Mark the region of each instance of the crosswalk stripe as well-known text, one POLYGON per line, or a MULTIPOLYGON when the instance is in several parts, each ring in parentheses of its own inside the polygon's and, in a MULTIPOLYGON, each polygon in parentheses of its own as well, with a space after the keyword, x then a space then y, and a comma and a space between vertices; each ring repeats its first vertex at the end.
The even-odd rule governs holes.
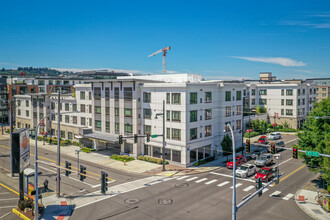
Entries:
POLYGON ((270 197, 279 195, 281 192, 282 191, 277 191, 273 192, 273 193, 269 195, 270 197))
POLYGON ((243 191, 247 191, 246 192, 256 187, 254 186, 250 186, 246 187, 243 191))
POLYGON ((269 189, 266 188, 262 190, 262 193, 264 193, 268 191, 269 189))
MULTIPOLYGON (((241 183, 237 183, 235 187, 235 188, 239 188, 238 187, 244 184, 241 183)), ((229 187, 233 189, 233 185, 232 187, 229 187)))
POLYGON ((217 181, 218 180, 211 180, 211 181, 204 183, 207 185, 208 185, 217 181))
POLYGON ((208 179, 209 178, 205 178, 195 181, 197 183, 203 182, 204 181, 208 179))
POLYGON ((295 195, 290 193, 288 194, 284 197, 283 196, 283 200, 288 200, 294 196, 295 195))
POLYGON ((189 176, 184 176, 177 178, 177 180, 181 180, 187 178, 189 176))
POLYGON ((199 177, 192 177, 192 178, 185 180, 187 181, 191 181, 197 179, 199 177))
POLYGON ((223 186, 229 183, 229 181, 226 181, 222 183, 217 185, 219 187, 223 186))

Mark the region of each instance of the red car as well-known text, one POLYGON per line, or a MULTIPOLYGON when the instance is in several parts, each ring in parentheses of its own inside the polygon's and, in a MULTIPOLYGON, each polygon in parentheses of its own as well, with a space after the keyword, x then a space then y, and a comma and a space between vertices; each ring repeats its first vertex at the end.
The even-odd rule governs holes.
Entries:
POLYGON ((268 143, 267 136, 261 136, 258 140, 258 144, 267 144, 268 143))
MULTIPOLYGON (((240 166, 247 161, 246 157, 242 155, 238 156, 236 156, 236 167, 240 166)), ((232 169, 233 167, 233 160, 229 160, 231 161, 227 162, 227 166, 226 164, 227 168, 228 168, 232 169)))
POLYGON ((273 169, 268 167, 262 167, 262 168, 258 170, 255 176, 255 179, 262 178, 262 181, 268 181, 274 176, 273 169))

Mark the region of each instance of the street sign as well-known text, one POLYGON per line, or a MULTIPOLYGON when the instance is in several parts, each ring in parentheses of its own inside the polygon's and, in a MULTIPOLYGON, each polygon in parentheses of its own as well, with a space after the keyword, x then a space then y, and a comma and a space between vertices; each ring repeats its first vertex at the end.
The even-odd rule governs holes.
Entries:
POLYGON ((157 138, 159 136, 157 135, 151 135, 152 138, 157 138))
POLYGON ((319 152, 310 151, 306 151, 306 155, 311 156, 319 157, 319 152))

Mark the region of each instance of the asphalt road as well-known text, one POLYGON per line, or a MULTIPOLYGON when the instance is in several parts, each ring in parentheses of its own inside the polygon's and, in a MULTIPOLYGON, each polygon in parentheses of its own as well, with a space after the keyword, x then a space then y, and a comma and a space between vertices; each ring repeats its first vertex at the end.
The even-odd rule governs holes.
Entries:
POLYGON ((18 201, 18 195, 8 189, 1 183, 0 184, 0 219, 7 220, 16 220, 20 219, 19 217, 11 212, 13 207, 14 208, 17 207, 18 201))

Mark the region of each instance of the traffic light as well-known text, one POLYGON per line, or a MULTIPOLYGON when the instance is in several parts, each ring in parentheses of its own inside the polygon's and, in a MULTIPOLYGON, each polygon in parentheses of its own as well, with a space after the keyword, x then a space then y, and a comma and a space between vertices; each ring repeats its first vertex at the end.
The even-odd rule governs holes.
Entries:
POLYGON ((134 143, 138 143, 138 135, 136 133, 134 136, 134 143))
MULTIPOLYGON (((67 161, 65 161, 65 168, 67 169, 71 169, 69 170, 73 169, 71 167, 71 163, 67 161)), ((71 171, 67 170, 65 170, 65 175, 68 177, 71 173, 71 171)))
POLYGON ((146 135, 147 139, 147 142, 150 142, 150 137, 151 137, 150 133, 147 133, 147 137, 146 135))
POLYGON ((119 145, 123 144, 123 136, 121 135, 119 135, 119 145))
POLYGON ((292 155, 293 159, 298 159, 298 147, 292 147, 292 155))
POLYGON ((108 189, 108 182, 107 184, 108 180, 108 174, 105 172, 101 171, 101 193, 106 194, 106 192, 108 189))
POLYGON ((245 144, 246 149, 246 153, 251 153, 251 146, 250 139, 247 139, 246 142, 246 146, 245 144))
MULTIPOLYGON (((258 190, 262 188, 262 178, 258 178, 257 180, 256 178, 256 187, 255 185, 256 189, 257 190, 258 190)), ((260 191, 258 195, 259 197, 262 196, 262 191, 260 191)))
POLYGON ((273 142, 270 146, 271 150, 271 154, 276 154, 276 144, 274 143, 273 142))
POLYGON ((83 180, 87 177, 85 176, 86 174, 86 167, 82 165, 80 165, 80 181, 85 181, 83 180))

